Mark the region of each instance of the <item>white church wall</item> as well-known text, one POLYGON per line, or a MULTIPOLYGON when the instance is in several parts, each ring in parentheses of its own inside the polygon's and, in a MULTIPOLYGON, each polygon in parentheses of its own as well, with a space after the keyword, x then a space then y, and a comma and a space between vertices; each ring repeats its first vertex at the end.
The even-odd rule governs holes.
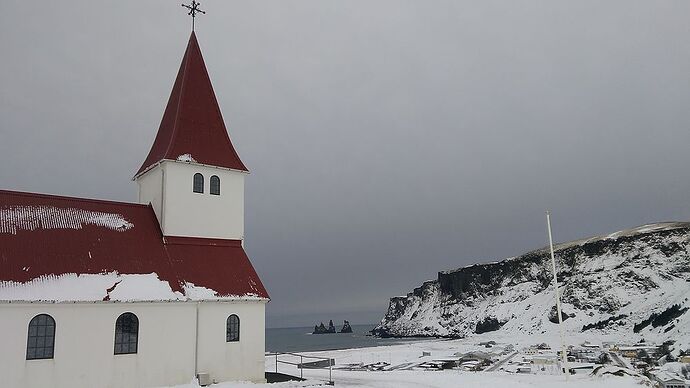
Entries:
POLYGON ((155 167, 147 172, 143 175, 137 178, 137 182, 139 186, 139 203, 144 204, 152 204, 154 211, 160 223, 161 217, 162 195, 162 169, 159 167, 155 167))
POLYGON ((191 163, 172 161, 165 161, 160 165, 138 178, 140 189, 140 203, 154 202, 154 209, 158 205, 151 199, 162 197, 162 207, 156 212, 164 234, 168 236, 175 236, 232 239, 244 239, 244 178, 246 173, 191 163), (193 193, 193 175, 200 172, 204 177, 204 193, 193 193), (219 176, 221 183, 220 195, 210 195, 210 178, 214 175, 219 176), (159 195, 164 184, 164 193, 159 195))
POLYGON ((211 378, 217 381, 237 380, 264 381, 265 377, 265 301, 254 301, 241 303, 227 302, 207 302, 200 306, 199 317, 199 358, 198 369, 200 373, 209 373, 211 378), (236 342, 226 342, 226 326, 227 318, 232 314, 236 314, 240 319, 240 340, 236 342))
MULTIPOLYGON (((116 302, 90 303, 35 303, 13 302, 0 304, 0 342, 2 346, 0 353, 0 386, 29 388, 34 387, 72 388, 77 387, 146 387, 185 384, 194 376, 196 334, 197 302, 140 302, 136 303, 116 302), (45 360, 26 360, 27 335, 29 321, 38 314, 49 314, 56 322, 54 358, 45 360), (139 319, 138 353, 114 356, 115 320, 124 312, 133 312, 139 319)), ((265 323, 265 300, 250 301, 206 301, 199 303, 198 371, 208 373, 217 381, 243 380, 264 381, 265 323), (226 322, 231 313, 240 316, 240 342, 226 342, 226 322)))

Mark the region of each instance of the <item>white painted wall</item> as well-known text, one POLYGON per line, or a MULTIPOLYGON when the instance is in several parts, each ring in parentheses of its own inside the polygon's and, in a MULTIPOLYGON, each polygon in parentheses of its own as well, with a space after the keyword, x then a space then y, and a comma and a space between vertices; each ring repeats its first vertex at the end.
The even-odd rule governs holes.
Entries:
POLYGON ((140 203, 153 203, 154 209, 161 208, 156 213, 164 235, 174 236, 216 238, 240 240, 244 238, 244 178, 247 173, 191 163, 166 160, 138 178, 140 203), (204 194, 193 193, 193 177, 196 172, 204 175, 204 194), (210 195, 210 177, 217 174, 221 182, 221 195, 210 195))
MULTIPOLYGON (((194 375, 196 332, 197 302, 118 303, 112 302, 86 303, 60 303, 54 304, 13 302, 0 304, 0 374, 2 387, 54 387, 58 388, 91 387, 153 387, 188 383, 194 375), (28 322, 35 316, 42 313, 50 314, 56 320, 56 330, 54 358, 49 360, 26 360, 28 322), (114 331, 117 317, 124 312, 131 312, 137 315, 139 322, 138 354, 114 355, 114 331)), ((199 365, 217 381, 238 380, 264 381, 264 301, 240 301, 224 302, 206 301, 199 304, 199 365), (228 315, 235 313, 241 318, 240 343, 225 343, 225 323, 228 315)))
POLYGON ((265 306, 264 302, 258 301, 253 303, 209 302, 201 305, 199 312, 199 323, 204 329, 199 331, 199 350, 198 371, 210 373, 212 379, 217 381, 240 380, 258 381, 264 379, 265 365, 265 306), (240 342, 226 342, 226 321, 230 314, 236 314, 240 319, 240 342))
POLYGON ((152 204, 155 213, 160 223, 161 217, 162 195, 162 168, 158 166, 147 172, 143 175, 137 178, 137 182, 139 187, 139 204, 152 204))

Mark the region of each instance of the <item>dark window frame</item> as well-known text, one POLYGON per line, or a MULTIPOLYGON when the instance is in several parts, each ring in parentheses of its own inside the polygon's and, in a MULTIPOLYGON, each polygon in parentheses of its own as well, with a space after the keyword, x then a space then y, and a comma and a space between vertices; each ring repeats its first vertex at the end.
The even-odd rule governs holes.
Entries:
POLYGON ((203 194, 204 192, 204 178, 203 174, 199 173, 195 173, 193 177, 193 192, 195 193, 199 193, 203 194))
POLYGON ((216 175, 212 175, 210 178, 210 191, 209 191, 211 195, 220 195, 221 193, 221 189, 220 178, 216 175))
POLYGON ((240 320, 239 316, 235 314, 231 314, 226 321, 226 342, 240 342, 240 320))
POLYGON ((117 317, 115 326, 114 355, 129 354, 138 354, 138 344, 139 322, 138 318, 134 313, 126 312, 117 317))
POLYGON ((31 319, 28 326, 27 341, 26 360, 54 359, 54 353, 56 326, 54 318, 47 314, 43 313, 35 316, 31 319))

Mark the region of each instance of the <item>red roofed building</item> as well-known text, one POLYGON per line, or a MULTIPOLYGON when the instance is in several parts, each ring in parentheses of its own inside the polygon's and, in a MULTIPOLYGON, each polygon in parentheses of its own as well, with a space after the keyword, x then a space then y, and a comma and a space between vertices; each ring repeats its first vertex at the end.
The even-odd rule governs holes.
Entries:
POLYGON ((139 188, 139 204, 75 198, 0 190, 0 344, 0 373, 6 386, 39 387, 119 387, 164 386, 188 383, 193 376, 201 375, 215 381, 236 380, 264 381, 265 305, 269 296, 243 248, 244 230, 244 179, 248 172, 235 150, 227 132, 196 37, 192 32, 156 137, 148 155, 134 178, 139 188))

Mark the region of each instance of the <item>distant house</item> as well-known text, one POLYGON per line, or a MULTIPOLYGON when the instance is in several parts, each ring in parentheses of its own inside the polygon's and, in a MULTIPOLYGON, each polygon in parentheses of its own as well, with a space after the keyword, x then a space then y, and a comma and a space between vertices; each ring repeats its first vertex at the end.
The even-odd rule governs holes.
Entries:
POLYGON ((461 362, 460 367, 462 370, 471 371, 476 371, 480 370, 481 366, 481 365, 480 361, 476 360, 469 360, 471 361, 467 361, 461 362))
POLYGON ((569 364, 569 370, 571 374, 576 374, 591 373, 596 365, 592 363, 575 363, 573 364, 569 364))
POLYGON ((649 364, 647 362, 641 361, 636 361, 638 362, 634 362, 633 365, 636 369, 647 369, 649 368, 649 364))
POLYGON ((600 347, 599 345, 593 344, 587 341, 586 341, 580 345, 582 346, 580 347, 584 348, 595 349, 599 349, 600 347))
POLYGON ((659 384, 661 388, 688 388, 688 386, 683 379, 676 375, 674 375, 664 371, 656 371, 652 373, 653 379, 659 384))
POLYGON ((601 352, 593 348, 574 348, 569 350, 569 354, 579 360, 591 360, 596 359, 601 352))
MULTIPOLYGON (((194 33, 191 35, 156 137, 147 157, 133 178, 139 188, 138 204, 0 190, 0 374, 3 387, 140 387, 180 385, 199 375, 210 381, 242 380, 265 381, 265 305, 270 298, 244 250, 244 180, 248 172, 231 143, 194 33)), ((111 144, 93 144, 94 156, 111 144)), ((139 98, 135 90, 124 98, 139 98)))
POLYGON ((638 352, 642 350, 650 354, 656 351, 657 346, 651 345, 645 345, 637 344, 639 345, 627 346, 622 346, 618 347, 618 350, 624 357, 633 358, 637 357, 638 352))
POLYGON ((554 355, 536 355, 532 357, 532 363, 536 365, 552 365, 557 363, 558 361, 557 357, 554 353, 554 355))

